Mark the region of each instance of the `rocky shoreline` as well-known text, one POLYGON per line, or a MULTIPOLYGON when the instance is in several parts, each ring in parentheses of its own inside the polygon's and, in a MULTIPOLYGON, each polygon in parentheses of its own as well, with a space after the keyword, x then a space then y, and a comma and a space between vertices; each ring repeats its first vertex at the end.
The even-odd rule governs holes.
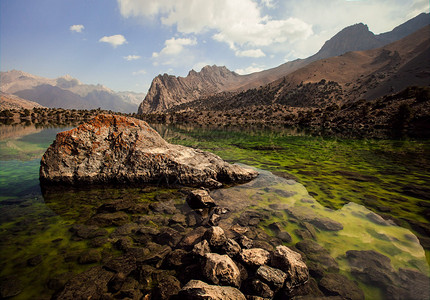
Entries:
MULTIPOLYGON (((256 211, 245 211, 227 228, 220 227, 221 220, 232 215, 228 208, 211 205, 209 208, 190 209, 188 204, 176 205, 170 200, 145 204, 119 199, 99 206, 96 213, 83 224, 75 224, 69 229, 74 240, 87 241, 90 246, 88 250, 82 252, 75 258, 80 265, 97 264, 84 272, 76 275, 62 274, 48 280, 47 286, 56 291, 53 299, 189 299, 301 299, 330 296, 336 296, 340 299, 364 299, 364 294, 355 283, 339 273, 318 273, 315 266, 308 268, 305 262, 305 252, 316 257, 310 259, 314 265, 327 264, 329 272, 339 272, 337 264, 324 249, 315 242, 308 240, 301 242, 293 249, 283 245, 283 240, 288 239, 289 234, 280 228, 276 222, 271 225, 277 233, 274 238, 255 226, 266 217, 256 211), (113 257, 103 257, 98 249, 109 243, 121 253, 113 257), (115 228, 109 235, 107 228, 115 228), (315 278, 320 279, 319 285, 315 278)), ((188 200, 202 194, 206 196, 206 203, 210 199, 215 203, 205 190, 186 190, 188 200)), ((203 201, 199 206, 207 206, 203 201)))

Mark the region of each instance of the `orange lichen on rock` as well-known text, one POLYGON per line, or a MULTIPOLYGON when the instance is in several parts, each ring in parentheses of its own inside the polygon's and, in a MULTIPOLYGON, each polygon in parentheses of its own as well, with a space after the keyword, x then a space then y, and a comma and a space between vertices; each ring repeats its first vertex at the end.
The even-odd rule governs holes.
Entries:
POLYGON ((249 180, 256 176, 256 172, 228 164, 214 154, 181 146, 169 144, 155 131, 146 122, 132 118, 112 115, 100 115, 74 129, 58 134, 56 140, 46 151, 41 161, 40 176, 42 182, 82 183, 133 182, 159 182, 165 179, 169 181, 191 185, 203 185, 217 187, 221 185, 218 178, 229 181, 244 181, 249 180), (218 176, 219 171, 222 175, 218 176))

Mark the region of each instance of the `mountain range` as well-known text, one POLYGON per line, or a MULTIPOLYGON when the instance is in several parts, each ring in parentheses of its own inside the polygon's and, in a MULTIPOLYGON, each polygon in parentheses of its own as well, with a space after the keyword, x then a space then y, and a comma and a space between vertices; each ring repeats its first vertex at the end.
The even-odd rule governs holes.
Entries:
POLYGON ((126 92, 116 92, 102 85, 92 85, 84 84, 68 75, 54 79, 45 78, 27 73, 22 71, 14 70, 0 73, 0 89, 2 96, 12 98, 11 94, 23 99, 35 102, 43 106, 51 108, 82 109, 92 109, 101 108, 114 111, 131 113, 136 111, 139 104, 146 95, 142 93, 126 92))
POLYGON ((414 18, 396 27, 392 31, 376 35, 369 30, 368 26, 361 23, 347 27, 328 40, 316 54, 304 59, 299 59, 285 63, 275 68, 246 75, 239 75, 229 70, 225 67, 211 66, 206 66, 199 72, 191 70, 186 77, 178 77, 166 74, 157 76, 152 82, 151 86, 144 100, 139 107, 138 114, 166 111, 175 107, 185 107, 187 103, 212 96, 218 93, 228 92, 233 94, 261 87, 281 80, 293 87, 302 82, 317 82, 323 79, 336 81, 345 87, 349 94, 349 99, 376 97, 388 92, 398 91, 407 84, 413 83, 428 84, 428 79, 425 67, 428 63, 428 50, 425 42, 421 44, 429 35, 422 33, 404 43, 392 46, 387 46, 412 34, 430 23, 429 14, 422 13, 414 18), (371 49, 380 49, 370 53, 362 52, 371 49), (368 82, 362 82, 365 76, 369 76, 368 82), (340 57, 332 61, 332 57, 340 57), (409 42, 415 43, 409 46, 409 42))

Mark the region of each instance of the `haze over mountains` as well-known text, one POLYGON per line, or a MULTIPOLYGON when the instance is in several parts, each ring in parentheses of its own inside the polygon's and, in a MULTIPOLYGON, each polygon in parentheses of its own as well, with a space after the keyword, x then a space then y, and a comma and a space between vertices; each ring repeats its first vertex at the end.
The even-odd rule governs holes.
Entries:
POLYGON ((308 82, 314 82, 323 79, 339 81, 353 88, 358 85, 362 88, 349 94, 355 97, 376 97, 391 91, 396 91, 406 84, 415 83, 428 84, 428 79, 425 68, 428 62, 425 58, 428 50, 426 43, 420 44, 430 35, 423 33, 402 44, 387 47, 386 51, 382 50, 370 53, 356 54, 350 54, 349 51, 359 51, 380 48, 405 37, 417 31, 430 23, 429 14, 423 13, 388 32, 377 35, 373 34, 366 25, 360 23, 345 28, 325 43, 318 53, 305 59, 298 59, 281 65, 275 68, 247 75, 239 75, 230 71, 226 67, 208 66, 204 67, 201 72, 190 71, 187 77, 177 77, 165 74, 157 76, 153 81, 146 97, 139 107, 139 114, 165 111, 175 106, 187 103, 222 92, 238 92, 263 86, 291 74, 296 74, 289 79, 291 84, 303 81, 308 82), (364 88, 360 78, 362 75, 373 77, 365 84, 373 84, 370 89, 364 88), (316 63, 321 60, 340 55, 347 53, 345 58, 333 61, 316 63), (374 80, 373 76, 378 76, 379 80, 374 80), (414 54, 407 54, 406 49, 414 54), (421 74, 415 81, 417 73, 421 74), (361 81, 355 82, 357 76, 361 81), (379 61, 375 61, 377 53, 379 61), (400 59, 399 52, 403 55, 400 59), (411 41, 414 45, 408 45, 411 41))
POLYGON ((101 108, 114 111, 131 113, 136 111, 139 104, 146 95, 142 93, 124 92, 115 92, 108 88, 102 85, 92 85, 84 84, 68 75, 54 79, 45 78, 20 71, 14 70, 6 72, 1 72, 0 82, 1 82, 0 88, 1 92, 14 95, 27 100, 35 102, 43 106, 53 108, 80 109, 92 109, 101 108))

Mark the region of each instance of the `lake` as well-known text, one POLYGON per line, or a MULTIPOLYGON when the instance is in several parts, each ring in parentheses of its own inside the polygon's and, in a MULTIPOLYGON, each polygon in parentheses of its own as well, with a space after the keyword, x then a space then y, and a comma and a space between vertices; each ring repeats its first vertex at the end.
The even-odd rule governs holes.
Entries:
MULTIPOLYGON (((260 174, 258 178, 248 183, 212 191, 211 195, 220 206, 228 208, 229 212, 219 223, 224 226, 235 224, 249 228, 252 236, 264 236, 261 240, 276 239, 307 254, 311 275, 317 278, 328 272, 339 273, 356 282, 368 299, 383 299, 390 295, 428 295, 428 279, 430 254, 430 140, 409 140, 344 139, 332 137, 312 136, 298 129, 230 128, 197 128, 190 126, 152 125, 167 141, 214 152, 228 161, 256 168, 260 174), (288 237, 278 235, 280 231, 288 233, 288 237)), ((111 241, 118 232, 116 226, 107 226, 103 235, 89 238, 76 234, 76 225, 86 223, 104 203, 117 199, 127 199, 154 207, 155 203, 167 200, 183 212, 188 212, 184 207, 185 197, 181 190, 165 187, 113 187, 61 190, 41 188, 38 177, 40 158, 54 139, 57 132, 70 129, 66 127, 5 126, 0 126, 0 274, 3 284, 7 283, 10 295, 17 294, 13 299, 47 299, 73 275, 120 255, 121 251, 111 241)), ((135 212, 129 214, 132 221, 139 217, 135 212)), ((151 221, 154 227, 161 226, 155 221, 151 221)), ((166 218, 170 218, 169 212, 165 211, 166 218)))

